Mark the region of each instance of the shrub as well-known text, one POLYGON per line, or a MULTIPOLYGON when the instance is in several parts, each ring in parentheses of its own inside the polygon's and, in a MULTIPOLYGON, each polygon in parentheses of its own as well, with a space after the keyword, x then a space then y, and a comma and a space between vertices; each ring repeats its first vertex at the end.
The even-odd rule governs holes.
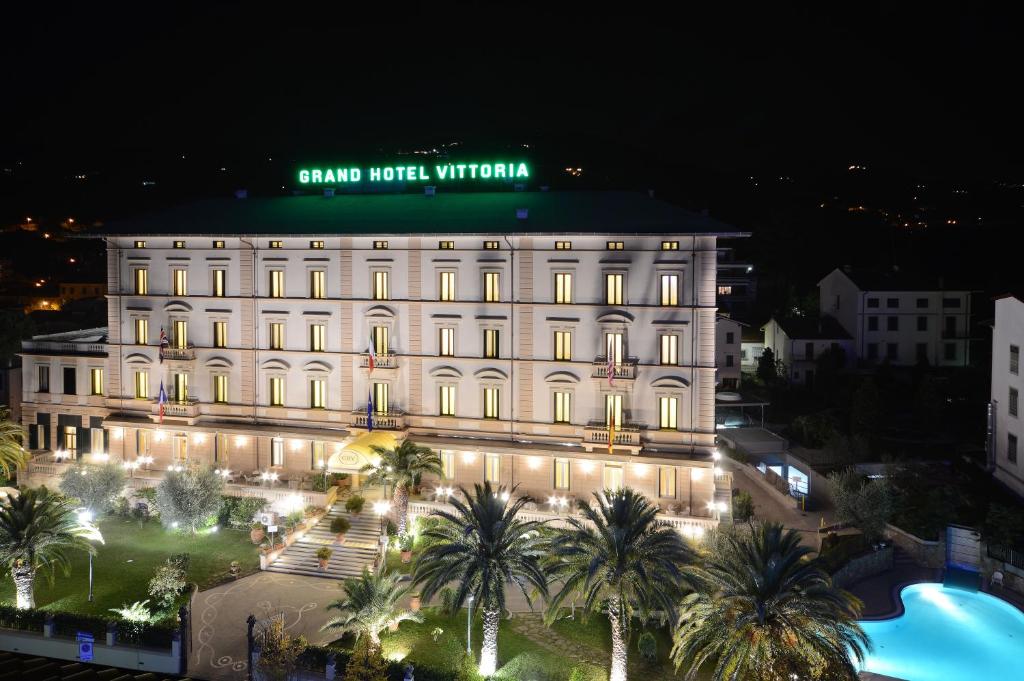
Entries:
POLYGON ((649 663, 656 661, 657 657, 657 642, 655 637, 651 632, 647 631, 640 636, 637 643, 638 650, 642 658, 649 663))
POLYGON ((493 678, 511 681, 528 680, 533 681, 552 681, 556 678, 543 659, 530 651, 517 655, 500 668, 493 678))
POLYGON ((874 542, 883 536, 885 527, 893 512, 892 487, 886 478, 866 479, 852 468, 831 473, 828 477, 829 484, 837 519, 862 531, 869 542, 874 542))
POLYGON ((251 526, 254 518, 263 511, 267 504, 267 500, 261 497, 243 497, 237 499, 231 510, 228 518, 228 522, 231 527, 238 529, 245 529, 251 526))
POLYGON ((78 465, 70 467, 63 473, 60 484, 60 490, 64 495, 80 500, 83 506, 97 515, 105 513, 114 506, 115 498, 121 494, 125 486, 124 469, 113 462, 100 466, 78 465))
POLYGON ((259 639, 260 655, 257 665, 262 673, 263 678, 284 680, 291 677, 297 665, 299 657, 307 647, 307 642, 303 636, 293 637, 285 630, 282 618, 274 618, 269 625, 263 632, 259 639))
POLYGON ((287 514, 286 519, 285 526, 289 528, 293 528, 300 524, 304 519, 304 514, 302 510, 297 510, 287 514))
POLYGON ((346 667, 344 681, 388 681, 388 664, 381 654, 380 647, 372 644, 368 637, 361 637, 357 643, 352 655, 346 667))
POLYGON ((392 520, 388 519, 386 522, 385 531, 386 536, 390 537, 394 537, 398 535, 397 526, 392 520))
POLYGON ((312 485, 312 491, 319 492, 326 492, 328 487, 330 486, 327 477, 321 474, 313 476, 312 485))
POLYGON ((157 488, 156 501, 163 525, 174 528, 180 527, 189 529, 193 533, 204 524, 215 521, 222 504, 221 494, 223 487, 223 479, 210 469, 178 471, 168 471, 157 488))
POLYGON ((325 546, 321 546, 316 552, 316 557, 320 560, 329 560, 334 552, 331 549, 325 546))
POLYGON ((413 549, 414 541, 414 535, 409 532, 398 534, 398 546, 401 551, 410 551, 413 549))
POLYGON ((579 665, 574 667, 569 674, 568 681, 607 681, 607 675, 602 669, 589 665, 579 665))
POLYGON ((365 499, 359 495, 353 494, 345 501, 345 509, 350 513, 356 514, 361 513, 365 504, 365 499))
POLYGON ((749 492, 745 491, 740 491, 733 497, 732 504, 733 516, 735 521, 745 522, 751 519, 754 515, 754 505, 753 500, 749 492))
POLYGON ((149 581, 148 592, 163 608, 168 608, 173 605, 177 597, 187 586, 187 579, 186 572, 189 561, 189 554, 177 554, 168 558, 165 564, 157 568, 153 578, 149 581))
POLYGON ((339 516, 332 519, 330 526, 330 531, 335 534, 344 534, 348 532, 351 527, 350 521, 344 517, 339 516))
MULTIPOLYGON (((156 502, 157 493, 156 488, 146 487, 138 490, 133 493, 133 497, 144 501, 148 509, 148 513, 150 517, 159 518, 159 509, 156 502)), ((133 516, 135 513, 133 510, 133 516)))

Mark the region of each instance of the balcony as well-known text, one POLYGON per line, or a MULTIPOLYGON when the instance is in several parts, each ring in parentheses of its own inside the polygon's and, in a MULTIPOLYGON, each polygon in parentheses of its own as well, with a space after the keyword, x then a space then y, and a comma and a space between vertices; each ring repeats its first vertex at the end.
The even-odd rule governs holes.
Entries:
MULTIPOLYGON (((185 399, 187 400, 173 400, 169 401, 164 404, 164 418, 185 418, 190 419, 198 416, 199 410, 199 404, 197 400, 185 399)), ((160 406, 155 399, 152 405, 151 418, 158 419, 159 415, 160 406)))
POLYGON ((169 347, 162 350, 164 360, 173 361, 190 361, 195 359, 195 345, 189 344, 188 346, 183 348, 177 347, 169 347))
MULTIPOLYGON (((633 380, 636 378, 638 359, 634 357, 624 359, 623 361, 613 366, 613 379, 633 380)), ((607 357, 598 356, 593 363, 592 378, 608 379, 608 370, 607 357)))
MULTIPOLYGON (((404 430, 406 426, 405 415, 402 411, 391 410, 386 412, 373 413, 373 428, 380 430, 404 430)), ((353 419, 351 426, 355 428, 367 429, 368 425, 368 418, 366 409, 351 412, 353 419)))
MULTIPOLYGON (((375 360, 375 369, 394 369, 398 367, 398 355, 394 354, 377 354, 375 360)), ((369 369, 369 353, 362 353, 360 356, 360 367, 364 369, 369 369)))
MULTIPOLYGON (((616 428, 613 446, 638 450, 641 446, 641 436, 642 424, 628 423, 623 423, 620 427, 616 428)), ((602 421, 592 421, 584 427, 583 444, 590 452, 594 448, 586 445, 596 445, 607 446, 609 442, 609 427, 602 421)))

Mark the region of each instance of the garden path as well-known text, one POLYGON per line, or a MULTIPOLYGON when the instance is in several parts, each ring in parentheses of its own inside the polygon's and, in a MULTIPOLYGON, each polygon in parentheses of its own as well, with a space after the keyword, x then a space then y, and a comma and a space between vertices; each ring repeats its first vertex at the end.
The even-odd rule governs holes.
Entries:
POLYGON ((564 657, 575 663, 586 663, 600 667, 607 667, 611 661, 607 652, 593 648, 578 641, 566 638, 544 624, 542 615, 535 613, 520 613, 513 616, 509 623, 516 632, 528 638, 539 646, 551 652, 564 657))

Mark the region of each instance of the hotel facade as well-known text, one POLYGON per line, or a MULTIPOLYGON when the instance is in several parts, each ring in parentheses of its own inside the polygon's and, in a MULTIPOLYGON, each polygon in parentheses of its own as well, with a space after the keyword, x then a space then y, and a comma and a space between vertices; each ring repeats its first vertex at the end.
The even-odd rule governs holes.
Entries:
POLYGON ((211 465, 247 477, 272 472, 291 489, 305 489, 322 470, 350 473, 358 486, 361 466, 374 461, 370 445, 392 446, 406 437, 441 452, 445 479, 424 482, 424 487, 469 485, 487 480, 545 499, 587 498, 597 489, 627 485, 641 490, 670 514, 707 519, 714 499, 716 276, 718 239, 746 235, 718 222, 642 195, 617 192, 509 192, 504 193, 331 195, 200 202, 106 228, 108 328, 25 342, 23 354, 23 421, 36 459, 143 461, 156 473, 177 465, 211 465))

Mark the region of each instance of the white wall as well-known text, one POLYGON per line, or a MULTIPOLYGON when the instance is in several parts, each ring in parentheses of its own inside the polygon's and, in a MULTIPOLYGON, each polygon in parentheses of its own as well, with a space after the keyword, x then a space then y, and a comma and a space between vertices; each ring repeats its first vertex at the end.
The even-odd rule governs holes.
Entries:
POLYGON ((991 398, 995 422, 993 442, 994 450, 995 476, 1001 481, 1020 495, 1024 495, 1024 430, 1019 410, 1017 416, 1009 415, 1009 390, 1014 387, 1020 395, 1024 394, 1024 381, 1019 367, 1016 374, 1010 373, 1010 348, 1012 344, 1020 348, 1024 347, 1024 303, 1013 297, 1005 297, 995 301, 995 323, 993 327, 991 398), (1018 439, 1017 462, 1009 461, 1007 454, 1008 434, 1014 434, 1018 439))

